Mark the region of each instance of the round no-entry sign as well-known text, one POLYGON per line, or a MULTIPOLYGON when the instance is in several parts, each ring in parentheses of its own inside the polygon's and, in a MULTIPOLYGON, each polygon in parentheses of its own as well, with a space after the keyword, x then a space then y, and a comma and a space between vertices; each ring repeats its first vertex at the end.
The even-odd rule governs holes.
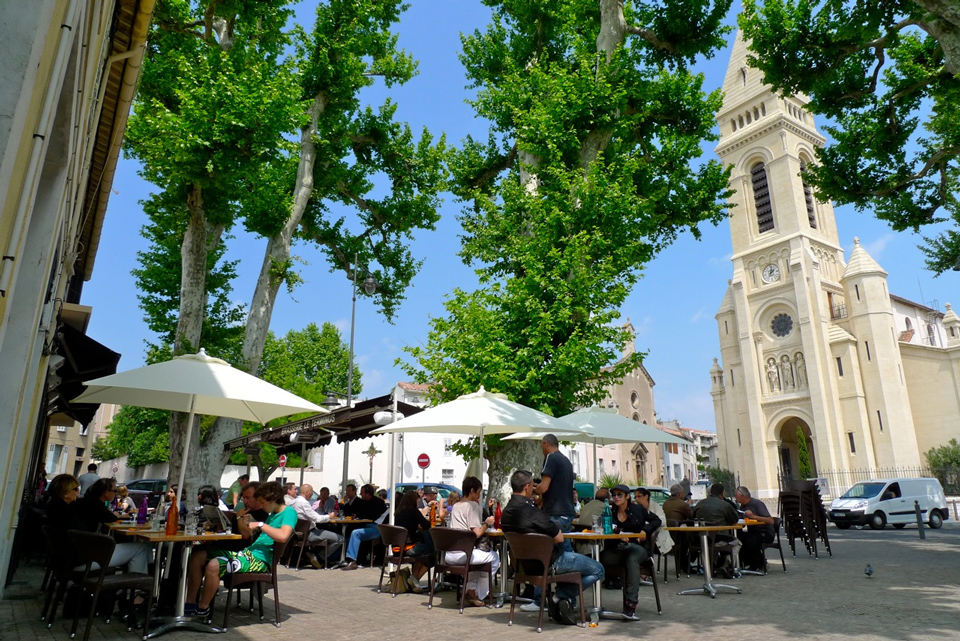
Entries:
POLYGON ((418 466, 422 469, 426 469, 430 464, 430 457, 425 453, 423 453, 418 456, 417 460, 418 466))
POLYGON ((287 462, 287 458, 286 455, 281 455, 279 458, 279 463, 280 467, 285 467, 287 462))

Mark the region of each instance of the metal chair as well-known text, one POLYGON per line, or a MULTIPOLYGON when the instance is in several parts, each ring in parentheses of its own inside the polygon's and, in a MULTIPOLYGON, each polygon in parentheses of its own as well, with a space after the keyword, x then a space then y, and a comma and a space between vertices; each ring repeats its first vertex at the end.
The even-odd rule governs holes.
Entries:
POLYGON ((775 541, 768 543, 764 543, 762 547, 764 554, 764 574, 766 574, 767 568, 767 563, 765 555, 767 549, 777 549, 780 555, 783 571, 787 571, 780 539, 780 529, 781 521, 779 517, 774 517, 775 541))
POLYGON ((47 565, 45 581, 46 587, 46 594, 43 608, 41 612, 41 621, 47 620, 47 628, 52 627, 57 608, 64 599, 69 583, 77 580, 83 576, 74 569, 78 564, 74 561, 71 541, 66 530, 44 525, 41 529, 47 545, 47 565))
POLYGON ((304 552, 316 548, 322 548, 322 554, 324 569, 328 568, 327 558, 329 553, 329 541, 325 539, 309 542, 309 533, 313 529, 314 525, 312 521, 304 519, 298 519, 297 525, 294 531, 293 538, 288 545, 287 560, 286 566, 289 570, 290 564, 295 554, 298 558, 295 567, 298 572, 300 569, 304 552))
MULTIPOLYGON (((432 575, 429 567, 431 556, 427 555, 414 556, 410 557, 406 556, 407 548, 409 543, 408 532, 406 528, 384 524, 377 525, 383 543, 385 547, 377 591, 381 593, 383 580, 386 570, 386 566, 391 563, 397 566, 397 572, 404 563, 411 565, 421 562, 428 566, 428 581, 432 586, 432 575)), ((391 586, 392 597, 397 597, 396 586, 394 582, 391 586)))
MULTIPOLYGON (((68 533, 72 548, 74 561, 79 566, 84 566, 82 577, 77 583, 80 590, 90 592, 92 598, 83 639, 88 640, 98 600, 102 593, 112 593, 123 590, 128 591, 129 611, 127 615, 127 629, 132 632, 134 620, 134 592, 141 591, 147 593, 142 635, 146 636, 150 623, 153 595, 153 578, 150 574, 132 572, 112 574, 113 568, 108 567, 117 543, 111 536, 100 534, 73 530, 68 533)), ((78 602, 70 634, 71 639, 76 635, 81 609, 78 602)))
MULTIPOLYGON (((649 556, 641 565, 641 569, 645 570, 650 577, 650 582, 654 589, 658 615, 662 615, 662 609, 656 577, 657 572, 655 568, 653 556, 649 556)), ((626 586, 626 572, 624 566, 616 566, 604 564, 605 577, 609 578, 614 577, 620 578, 622 585, 626 586)))
POLYGON ((283 542, 274 541, 272 559, 269 572, 256 573, 250 572, 227 574, 222 579, 227 595, 224 611, 223 629, 227 630, 230 607, 233 589, 248 585, 252 588, 256 584, 259 609, 260 621, 264 621, 263 596, 265 589, 273 589, 274 593, 275 613, 275 627, 280 628, 280 600, 278 591, 277 568, 289 543, 289 539, 283 542))
MULTIPOLYGON (((472 553, 476 545, 477 537, 473 531, 438 527, 430 528, 430 534, 434 542, 435 554, 434 573, 437 574, 445 572, 463 577, 463 585, 460 596, 460 614, 463 614, 463 604, 465 600, 469 573, 473 571, 487 572, 490 576, 490 583, 493 584, 492 563, 471 564, 472 553), (464 560, 462 564, 452 564, 446 562, 446 552, 464 552, 464 560)), ((430 581, 431 586, 428 609, 432 609, 435 589, 435 581, 430 581)), ((492 606, 493 589, 487 594, 492 606)))
POLYGON ((580 626, 585 627, 586 621, 583 597, 581 572, 571 572, 560 574, 549 574, 554 543, 552 538, 544 534, 505 532, 511 552, 511 566, 514 572, 514 584, 508 625, 513 625, 515 609, 518 598, 519 583, 527 583, 540 587, 542 591, 537 626, 538 634, 542 631, 543 612, 548 599, 551 599, 550 586, 556 583, 575 583, 579 591, 579 603, 581 618, 580 626))

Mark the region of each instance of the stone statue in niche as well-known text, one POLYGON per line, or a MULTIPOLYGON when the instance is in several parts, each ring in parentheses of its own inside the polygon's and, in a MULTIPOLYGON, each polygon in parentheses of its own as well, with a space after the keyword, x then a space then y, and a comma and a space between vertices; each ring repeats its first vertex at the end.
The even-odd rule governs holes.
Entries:
POLYGON ((807 375, 803 353, 799 351, 795 356, 794 364, 796 377, 797 389, 804 389, 807 385, 807 375))
POLYGON ((781 370, 781 381, 784 392, 790 389, 794 389, 794 377, 792 364, 788 355, 783 355, 781 358, 781 362, 780 366, 781 370))
POLYGON ((767 360, 766 371, 770 393, 777 393, 781 391, 779 371, 775 358, 772 357, 767 360))

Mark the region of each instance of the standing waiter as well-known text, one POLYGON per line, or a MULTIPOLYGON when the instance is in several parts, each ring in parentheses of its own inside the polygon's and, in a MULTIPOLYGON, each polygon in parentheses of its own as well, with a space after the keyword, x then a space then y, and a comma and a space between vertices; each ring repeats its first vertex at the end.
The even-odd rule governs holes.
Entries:
MULTIPOLYGON (((552 434, 546 434, 541 441, 541 446, 545 459, 541 474, 542 480, 536 487, 534 491, 542 496, 542 509, 559 527, 561 532, 567 533, 571 531, 573 521, 576 517, 573 495, 574 481, 575 479, 571 463, 567 457, 559 451, 559 442, 556 436, 552 434)), ((569 541, 564 541, 564 551, 572 551, 569 541)))
MULTIPOLYGON (((573 520, 576 516, 573 495, 574 476, 572 465, 567 457, 559 451, 559 441, 554 434, 546 434, 541 441, 541 446, 545 459, 540 482, 532 490, 542 497, 542 511, 558 526, 561 533, 571 532, 573 520)), ((520 607, 521 611, 539 611, 542 591, 538 586, 534 592, 534 600, 530 603, 524 604, 520 607)), ((561 552, 574 552, 569 540, 565 539, 556 545, 561 552)))

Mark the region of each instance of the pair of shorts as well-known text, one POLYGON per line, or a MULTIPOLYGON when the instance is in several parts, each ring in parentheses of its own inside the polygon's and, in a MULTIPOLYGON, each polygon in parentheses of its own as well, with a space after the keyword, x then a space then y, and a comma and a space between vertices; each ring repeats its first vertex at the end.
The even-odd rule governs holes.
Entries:
POLYGON ((219 577, 223 578, 226 574, 245 573, 264 573, 270 571, 269 565, 254 556, 248 549, 238 551, 218 550, 210 550, 207 554, 207 559, 210 560, 216 559, 219 563, 219 577))

